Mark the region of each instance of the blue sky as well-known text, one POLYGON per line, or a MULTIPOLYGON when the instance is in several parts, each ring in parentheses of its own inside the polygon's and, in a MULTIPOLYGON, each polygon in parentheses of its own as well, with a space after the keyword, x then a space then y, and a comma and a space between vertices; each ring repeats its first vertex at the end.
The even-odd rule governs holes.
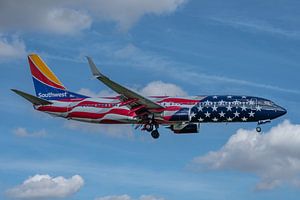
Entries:
POLYGON ((295 0, 275 1, 225 1, 191 0, 131 1, 90 1, 86 3, 79 0, 71 3, 67 1, 41 3, 37 1, 15 4, 5 0, 0 9, 0 62, 1 72, 0 102, 1 106, 0 199, 14 198, 10 191, 37 174, 55 177, 60 176, 74 182, 75 191, 64 193, 61 199, 118 199, 146 199, 141 195, 149 195, 148 199, 273 199, 298 199, 300 192, 300 149, 299 106, 300 20, 300 2, 295 0), (140 91, 152 82, 157 81, 162 85, 173 84, 175 90, 191 95, 208 94, 234 94, 260 96, 270 99, 288 109, 288 114, 263 127, 265 135, 256 135, 253 130, 257 124, 203 124, 198 135, 174 135, 168 129, 160 128, 161 138, 154 141, 148 134, 133 130, 132 126, 87 125, 69 122, 33 111, 32 106, 11 92, 9 88, 17 88, 35 94, 26 57, 31 52, 39 53, 64 84, 72 91, 86 91, 97 94, 109 94, 110 90, 92 78, 84 55, 91 56, 104 73, 120 83, 140 91), (75 175, 79 175, 81 179, 71 179, 75 175), (275 171, 271 166, 279 164, 275 171), (253 156, 251 163, 246 157, 253 156), (239 147, 242 153, 236 154, 239 147))

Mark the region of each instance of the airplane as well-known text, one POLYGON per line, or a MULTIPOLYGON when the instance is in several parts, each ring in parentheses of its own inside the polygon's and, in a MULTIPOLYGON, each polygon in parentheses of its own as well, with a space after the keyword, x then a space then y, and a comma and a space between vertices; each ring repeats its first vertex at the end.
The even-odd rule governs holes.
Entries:
POLYGON ((29 54, 28 60, 33 80, 36 96, 24 92, 16 89, 11 90, 33 104, 34 109, 51 115, 73 120, 99 124, 133 124, 143 131, 149 132, 154 139, 159 138, 160 134, 158 131, 159 126, 164 126, 168 128, 176 134, 187 134, 198 133, 200 129, 200 124, 206 123, 257 122, 256 132, 261 132, 261 125, 266 123, 287 113, 286 109, 265 98, 250 96, 224 95, 215 95, 207 96, 203 95, 187 97, 155 96, 146 97, 110 79, 100 72, 91 58, 87 57, 88 63, 93 76, 119 95, 114 96, 102 97, 91 97, 73 92, 68 90, 40 57, 36 54, 29 54))

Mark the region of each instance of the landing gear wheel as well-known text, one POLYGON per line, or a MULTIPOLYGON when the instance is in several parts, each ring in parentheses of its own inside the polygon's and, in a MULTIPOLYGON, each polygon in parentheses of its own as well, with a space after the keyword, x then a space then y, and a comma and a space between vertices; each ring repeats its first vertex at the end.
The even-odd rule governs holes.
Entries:
POLYGON ((149 132, 153 131, 153 125, 151 124, 146 124, 145 126, 145 130, 149 132))
POLYGON ((256 130, 259 134, 261 131, 261 127, 256 127, 256 130))
POLYGON ((154 130, 151 132, 151 136, 155 139, 158 139, 160 135, 158 131, 159 130, 154 130))

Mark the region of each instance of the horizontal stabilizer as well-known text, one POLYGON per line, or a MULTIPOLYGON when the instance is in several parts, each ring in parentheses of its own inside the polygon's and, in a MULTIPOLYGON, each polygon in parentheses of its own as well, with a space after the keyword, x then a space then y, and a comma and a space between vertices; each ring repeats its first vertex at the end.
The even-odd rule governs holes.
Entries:
POLYGON ((10 89, 14 92, 24 98, 30 102, 35 105, 47 105, 52 104, 52 102, 42 99, 32 95, 26 93, 19 90, 14 89, 10 89))

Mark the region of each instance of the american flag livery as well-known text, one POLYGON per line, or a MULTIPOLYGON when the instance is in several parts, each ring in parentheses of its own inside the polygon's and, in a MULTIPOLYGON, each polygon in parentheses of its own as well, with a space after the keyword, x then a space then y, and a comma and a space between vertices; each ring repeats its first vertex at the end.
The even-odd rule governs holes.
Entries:
POLYGON ((119 84, 111 80, 99 71, 91 58, 87 57, 92 73, 97 79, 120 95, 113 97, 90 97, 72 92, 68 91, 62 83, 39 56, 35 54, 30 54, 28 58, 30 68, 36 93, 36 97, 21 91, 13 89, 14 92, 31 102, 36 110, 41 111, 56 116, 68 119, 86 122, 104 124, 136 124, 136 128, 140 128, 145 131, 150 132, 153 138, 159 138, 158 126, 162 125, 168 127, 175 133, 198 133, 200 123, 237 122, 258 122, 257 131, 261 132, 260 124, 266 123, 285 114, 286 110, 269 100, 263 98, 248 96, 224 95, 202 96, 183 97, 155 96, 146 97, 119 84))

